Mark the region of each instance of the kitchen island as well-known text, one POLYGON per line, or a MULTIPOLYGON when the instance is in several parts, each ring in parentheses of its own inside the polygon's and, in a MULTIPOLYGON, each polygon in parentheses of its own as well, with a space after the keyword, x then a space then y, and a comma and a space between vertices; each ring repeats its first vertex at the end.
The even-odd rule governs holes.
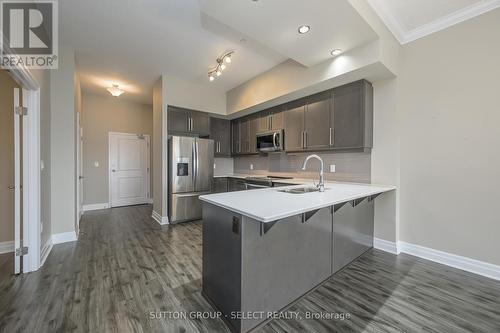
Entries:
POLYGON ((320 284, 336 272, 373 246, 374 199, 380 194, 394 190, 394 187, 365 184, 339 183, 325 183, 326 192, 301 192, 303 188, 311 188, 312 182, 299 185, 206 195, 199 197, 203 205, 203 294, 221 313, 233 332, 248 332, 268 320, 275 313, 320 284))

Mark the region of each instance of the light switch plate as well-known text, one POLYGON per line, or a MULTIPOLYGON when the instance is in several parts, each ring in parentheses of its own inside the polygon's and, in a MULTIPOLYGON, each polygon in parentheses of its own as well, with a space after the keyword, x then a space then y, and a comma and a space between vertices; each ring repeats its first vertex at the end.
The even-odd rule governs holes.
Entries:
POLYGON ((250 170, 253 170, 254 169, 254 165, 252 164, 250 164, 250 170))
POLYGON ((216 169, 216 164, 214 162, 213 168, 216 169))
POLYGON ((336 171, 336 166, 334 165, 330 165, 330 171, 331 173, 335 173, 336 171))

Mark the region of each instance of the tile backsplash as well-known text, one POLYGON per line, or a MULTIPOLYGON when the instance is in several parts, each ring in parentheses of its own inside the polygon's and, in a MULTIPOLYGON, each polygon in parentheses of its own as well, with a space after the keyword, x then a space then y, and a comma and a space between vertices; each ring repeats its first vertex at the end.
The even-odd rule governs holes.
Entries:
MULTIPOLYGON (((238 173, 262 175, 274 175, 289 176, 297 178, 317 178, 319 169, 319 161, 315 160, 309 161, 306 172, 301 170, 303 162, 310 153, 274 153, 266 155, 258 155, 234 157, 234 173, 238 173)), ((324 153, 316 153, 324 160, 324 165, 325 179, 329 180, 357 182, 369 183, 371 179, 371 152, 326 152, 324 153), (330 165, 335 165, 335 173, 330 173, 330 165)))
POLYGON ((223 175, 232 174, 233 172, 234 165, 233 158, 214 158, 214 175, 217 176, 223 175))

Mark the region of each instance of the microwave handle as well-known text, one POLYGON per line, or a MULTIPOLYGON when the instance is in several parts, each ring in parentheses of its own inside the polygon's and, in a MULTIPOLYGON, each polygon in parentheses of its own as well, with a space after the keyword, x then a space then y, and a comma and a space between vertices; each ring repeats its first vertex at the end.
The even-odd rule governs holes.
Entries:
POLYGON ((278 133, 274 132, 276 133, 273 133, 273 145, 275 149, 281 148, 279 146, 279 142, 277 141, 278 137, 278 133))

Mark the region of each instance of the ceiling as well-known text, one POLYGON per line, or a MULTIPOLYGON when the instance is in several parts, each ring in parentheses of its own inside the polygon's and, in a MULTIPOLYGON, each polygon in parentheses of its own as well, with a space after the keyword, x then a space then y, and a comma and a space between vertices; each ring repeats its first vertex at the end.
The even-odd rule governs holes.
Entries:
POLYGON ((381 18, 397 39, 403 44, 410 42, 451 26, 484 13, 490 10, 500 7, 500 0, 395 0, 367 0, 381 18))
POLYGON ((311 66, 331 58, 330 52, 334 47, 345 51, 377 38, 376 34, 345 0, 310 0, 306 1, 290 0, 256 1, 244 0, 66 0, 59 2, 61 44, 74 49, 83 90, 106 94, 105 88, 117 83, 127 91, 121 98, 130 98, 147 103, 152 102, 152 86, 161 74, 172 76, 219 91, 225 92, 290 58, 306 66, 311 66), (207 73, 215 64, 218 56, 229 50, 235 50, 233 61, 219 78, 213 82, 208 82, 207 73), (297 29, 300 24, 311 25, 311 32, 299 36, 297 29))
POLYGON ((337 48, 346 51, 376 39, 377 35, 350 4, 345 0, 309 0, 305 1, 275 0, 271 1, 263 0, 256 1, 248 0, 208 0, 203 2, 202 10, 208 15, 223 23, 237 31, 239 31, 307 67, 313 66, 331 58, 331 50, 337 48), (311 28, 308 34, 298 34, 298 28, 302 25, 309 25, 311 28))
POLYGON ((74 49, 83 90, 106 93, 105 88, 114 83, 119 83, 127 92, 124 97, 147 103, 152 103, 152 86, 162 73, 212 87, 217 90, 226 91, 271 68, 285 60, 285 57, 269 49, 257 47, 251 41, 239 42, 244 36, 227 33, 223 36, 202 27, 203 21, 198 0, 67 0, 59 2, 61 44, 74 49), (208 82, 207 71, 216 64, 216 57, 228 50, 235 50, 233 62, 218 81, 208 82))

